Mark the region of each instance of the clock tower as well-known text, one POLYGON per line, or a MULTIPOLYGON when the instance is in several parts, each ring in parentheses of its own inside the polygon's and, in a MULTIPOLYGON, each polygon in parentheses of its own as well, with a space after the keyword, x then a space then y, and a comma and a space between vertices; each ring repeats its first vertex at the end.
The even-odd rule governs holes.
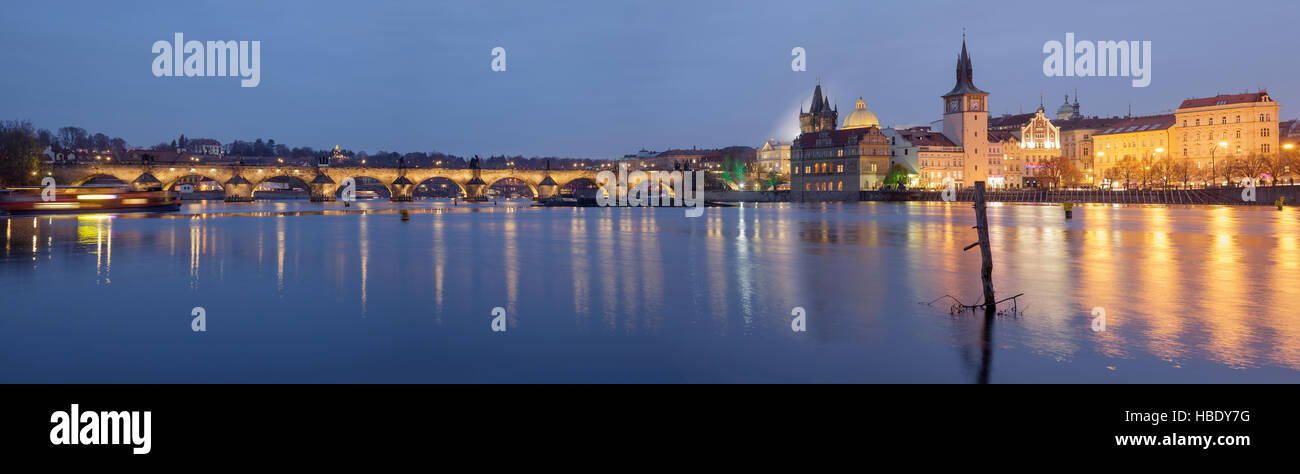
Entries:
POLYGON ((973 83, 973 69, 963 36, 962 48, 956 65, 956 84, 952 90, 942 96, 944 109, 943 133, 949 140, 964 148, 963 171, 961 186, 973 186, 974 181, 987 180, 989 174, 987 126, 988 115, 987 92, 978 89, 973 83))

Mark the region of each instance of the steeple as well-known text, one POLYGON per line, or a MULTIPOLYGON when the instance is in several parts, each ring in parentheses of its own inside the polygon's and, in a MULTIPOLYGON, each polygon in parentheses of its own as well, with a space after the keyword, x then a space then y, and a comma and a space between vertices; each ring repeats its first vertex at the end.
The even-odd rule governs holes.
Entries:
POLYGON ((811 113, 817 113, 822 111, 825 99, 823 97, 821 88, 819 83, 815 86, 815 90, 812 99, 812 103, 811 107, 808 112, 811 113))
POLYGON ((973 83, 973 66, 966 48, 965 35, 963 32, 962 48, 958 58, 956 69, 956 84, 950 92, 944 95, 944 97, 970 93, 986 93, 976 87, 973 83))

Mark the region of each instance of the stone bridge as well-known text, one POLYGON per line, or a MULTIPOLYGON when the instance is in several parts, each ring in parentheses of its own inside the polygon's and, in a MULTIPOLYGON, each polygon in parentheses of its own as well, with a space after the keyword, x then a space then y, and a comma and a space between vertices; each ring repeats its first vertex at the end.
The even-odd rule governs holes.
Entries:
POLYGON ((188 165, 178 164, 93 164, 55 165, 51 171, 58 185, 81 185, 96 177, 109 176, 131 185, 134 190, 170 189, 182 178, 194 176, 211 179, 221 184, 228 202, 251 202, 259 186, 272 178, 285 177, 300 181, 310 192, 312 201, 334 201, 339 187, 345 179, 366 177, 376 179, 387 187, 392 201, 411 201, 416 187, 428 179, 444 178, 456 184, 465 197, 482 198, 488 187, 503 179, 515 178, 528 185, 536 197, 550 197, 572 181, 586 179, 594 182, 597 171, 587 170, 458 169, 444 168, 348 167, 214 165, 196 163, 188 165))

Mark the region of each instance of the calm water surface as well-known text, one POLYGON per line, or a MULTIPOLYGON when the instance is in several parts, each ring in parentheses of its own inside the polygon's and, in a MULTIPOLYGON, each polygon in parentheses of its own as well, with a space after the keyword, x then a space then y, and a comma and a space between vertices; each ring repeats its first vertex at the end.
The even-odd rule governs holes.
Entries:
POLYGON ((979 252, 960 250, 975 239, 970 204, 919 203, 779 204, 707 209, 703 217, 688 220, 681 209, 530 208, 520 204, 451 206, 442 202, 329 204, 286 201, 249 204, 195 203, 166 216, 1 217, 0 382, 437 382, 441 381, 686 382, 1116 382, 1300 382, 1300 211, 1261 208, 1084 206, 1067 222, 1057 206, 997 205, 989 209, 998 295, 1022 294, 1017 315, 998 318, 987 328, 981 315, 949 315, 949 303, 923 304, 948 293, 968 303, 980 300, 979 252), (808 331, 797 334, 790 329, 792 307, 805 308, 808 331), (508 331, 491 332, 492 308, 505 308, 508 331), (206 310, 207 332, 191 332, 191 310, 206 310), (1094 332, 1089 325, 1098 306, 1107 312, 1106 331, 1094 332), (396 211, 412 209, 405 223, 396 211))

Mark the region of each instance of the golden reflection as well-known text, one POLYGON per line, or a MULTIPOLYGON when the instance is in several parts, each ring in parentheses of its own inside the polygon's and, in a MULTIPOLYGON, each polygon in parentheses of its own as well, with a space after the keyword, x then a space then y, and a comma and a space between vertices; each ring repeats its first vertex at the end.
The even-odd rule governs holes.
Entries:
POLYGON ((362 318, 366 317, 367 305, 367 296, 369 249, 368 214, 363 213, 360 217, 359 243, 360 261, 360 282, 362 318))
MULTIPOLYGON (((590 283, 588 279, 590 259, 587 253, 588 242, 587 235, 587 220, 584 214, 585 210, 579 207, 574 207, 571 212, 571 223, 568 227, 570 244, 570 259, 572 263, 573 299, 576 324, 583 328, 590 315, 590 283)), ((557 220, 557 225, 562 225, 563 220, 557 220)))
POLYGON ((433 220, 434 267, 435 307, 435 323, 441 324, 441 317, 443 309, 445 288, 444 285, 446 250, 447 244, 444 235, 444 218, 442 213, 438 213, 433 220))
POLYGON ((276 271, 277 281, 277 292, 282 296, 285 288, 284 281, 284 266, 286 249, 285 234, 285 218, 282 216, 276 219, 276 251, 277 267, 276 271))
POLYGON ((517 305, 519 276, 518 272, 519 258, 516 240, 517 236, 517 227, 516 214, 511 207, 507 207, 503 225, 503 258, 506 289, 506 312, 509 327, 516 327, 518 323, 517 318, 517 305))

